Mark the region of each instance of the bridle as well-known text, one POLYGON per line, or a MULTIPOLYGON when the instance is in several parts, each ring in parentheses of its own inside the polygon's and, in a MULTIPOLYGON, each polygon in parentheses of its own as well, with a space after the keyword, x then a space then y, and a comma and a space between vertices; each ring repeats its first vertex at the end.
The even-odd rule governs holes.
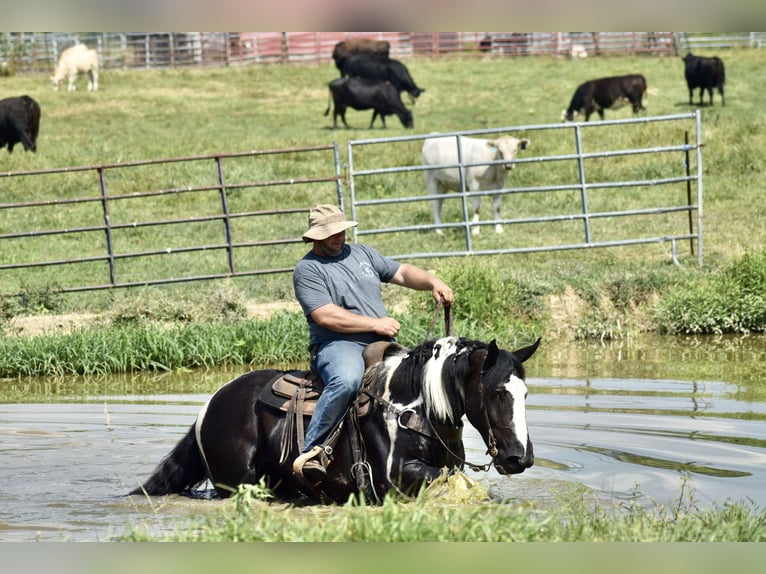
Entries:
MULTIPOLYGON (((459 439, 462 433, 462 426, 450 426, 438 424, 441 429, 440 433, 436 424, 427 417, 423 416, 413 409, 409 407, 402 408, 364 388, 360 391, 382 406, 396 417, 398 427, 403 430, 408 430, 430 439, 436 439, 445 450, 454 458, 474 471, 488 471, 493 465, 498 453, 495 440, 490 426, 488 424, 488 449, 486 453, 491 456, 491 460, 487 463, 480 465, 469 461, 455 453, 447 444, 442 436, 449 434, 448 439, 459 439)), ((488 416, 484 408, 484 414, 488 423, 488 416)))
MULTIPOLYGON (((481 465, 472 463, 455 453, 446 443, 442 435, 450 435, 448 439, 459 438, 462 433, 462 426, 450 427, 446 425, 440 425, 442 432, 437 429, 436 424, 427 417, 421 415, 411 408, 401 408, 373 393, 367 387, 360 390, 396 417, 398 427, 404 430, 410 430, 430 439, 436 439, 447 452, 461 463, 474 471, 488 471, 493 465, 498 454, 496 443, 483 397, 481 401, 483 414, 486 424, 488 449, 486 453, 492 458, 488 463, 481 465), (404 420, 403 416, 407 414, 411 415, 404 420)), ((442 309, 444 310, 445 320, 445 331, 447 336, 455 336, 454 322, 451 315, 451 305, 445 305, 443 299, 440 298, 430 325, 424 337, 427 341, 442 309)), ((484 388, 480 386, 480 393, 484 388)))

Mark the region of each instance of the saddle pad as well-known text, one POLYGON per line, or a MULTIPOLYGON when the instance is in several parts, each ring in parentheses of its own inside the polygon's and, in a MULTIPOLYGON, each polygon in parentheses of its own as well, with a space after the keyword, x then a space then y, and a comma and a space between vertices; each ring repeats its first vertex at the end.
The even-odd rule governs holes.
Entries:
POLYGON ((314 412, 315 405, 323 387, 316 375, 308 371, 297 371, 278 375, 264 390, 258 397, 258 402, 283 411, 287 412, 292 398, 296 396, 302 384, 306 387, 306 392, 303 405, 303 414, 309 416, 314 412))
POLYGON ((318 388, 321 384, 318 378, 308 373, 303 373, 296 375, 286 372, 283 376, 278 378, 272 385, 272 391, 277 395, 288 399, 293 397, 303 385, 305 388, 305 395, 304 400, 316 400, 321 393, 322 388, 318 388))

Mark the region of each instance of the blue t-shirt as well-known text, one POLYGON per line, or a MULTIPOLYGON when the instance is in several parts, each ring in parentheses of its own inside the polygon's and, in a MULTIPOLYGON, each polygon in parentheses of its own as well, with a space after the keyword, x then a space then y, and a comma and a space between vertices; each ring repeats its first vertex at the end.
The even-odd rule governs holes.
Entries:
POLYGON ((310 338, 309 345, 321 344, 329 340, 345 339, 368 343, 382 339, 379 335, 372 333, 338 333, 320 326, 310 317, 313 311, 327 304, 334 304, 356 314, 379 318, 388 316, 382 298, 381 283, 390 281, 399 269, 400 263, 392 259, 383 256, 374 248, 358 244, 345 244, 339 257, 323 257, 310 252, 299 261, 294 270, 293 279, 294 292, 308 321, 310 338))

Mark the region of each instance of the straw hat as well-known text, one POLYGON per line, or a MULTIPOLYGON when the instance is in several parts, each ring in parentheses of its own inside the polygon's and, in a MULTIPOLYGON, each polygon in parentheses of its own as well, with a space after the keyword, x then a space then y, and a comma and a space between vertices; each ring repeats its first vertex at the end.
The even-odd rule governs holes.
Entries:
POLYGON ((357 226, 358 222, 345 219, 344 213, 336 206, 328 204, 314 206, 309 212, 309 229, 302 237, 304 242, 308 243, 317 240, 323 240, 349 228, 357 226))

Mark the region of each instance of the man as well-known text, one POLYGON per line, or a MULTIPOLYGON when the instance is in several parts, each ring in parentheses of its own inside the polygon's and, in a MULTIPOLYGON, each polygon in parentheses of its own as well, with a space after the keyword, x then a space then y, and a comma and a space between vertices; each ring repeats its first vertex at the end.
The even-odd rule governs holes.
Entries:
POLYGON ((368 344, 383 340, 392 341, 402 327, 397 320, 388 316, 382 298, 381 283, 390 283, 421 291, 430 290, 437 301, 449 306, 453 301, 453 293, 449 286, 429 272, 406 263, 400 263, 384 256, 369 246, 346 243, 346 230, 359 224, 355 221, 346 220, 342 211, 334 205, 317 205, 309 211, 309 230, 302 236, 305 243, 313 243, 312 249, 296 264, 293 279, 294 291, 309 324, 311 365, 319 374, 325 384, 306 432, 304 451, 294 460, 293 471, 315 485, 325 479, 328 460, 322 443, 341 418, 359 389, 364 371, 362 352, 368 344))

